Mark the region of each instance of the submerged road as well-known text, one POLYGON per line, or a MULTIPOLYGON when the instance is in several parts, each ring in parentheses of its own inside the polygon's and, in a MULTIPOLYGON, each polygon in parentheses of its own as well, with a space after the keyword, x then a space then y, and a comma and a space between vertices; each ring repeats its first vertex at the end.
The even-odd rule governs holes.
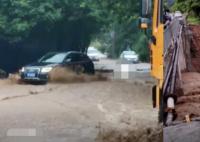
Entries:
POLYGON ((149 93, 151 89, 151 85, 147 84, 144 82, 116 81, 93 82, 68 84, 50 84, 42 86, 22 85, 10 84, 2 80, 0 83, 0 114, 0 141, 3 142, 56 142, 94 142, 101 130, 106 126, 106 128, 125 129, 137 129, 147 127, 157 127, 157 111, 152 109, 151 102, 151 96, 149 93))

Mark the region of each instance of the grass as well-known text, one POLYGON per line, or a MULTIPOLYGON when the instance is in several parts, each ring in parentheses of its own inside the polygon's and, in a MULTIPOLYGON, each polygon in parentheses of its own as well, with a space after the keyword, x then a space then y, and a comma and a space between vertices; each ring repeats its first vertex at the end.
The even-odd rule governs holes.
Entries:
POLYGON ((191 16, 190 17, 189 16, 187 20, 189 24, 198 25, 200 25, 200 18, 191 16))

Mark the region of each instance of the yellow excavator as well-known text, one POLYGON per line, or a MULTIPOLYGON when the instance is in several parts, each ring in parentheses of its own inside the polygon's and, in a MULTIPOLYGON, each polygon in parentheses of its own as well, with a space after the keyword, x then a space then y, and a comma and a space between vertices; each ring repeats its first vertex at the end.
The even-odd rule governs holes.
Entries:
MULTIPOLYGON (((142 8, 141 9, 141 13, 140 28, 145 30, 150 29, 152 30, 151 33, 149 45, 150 49, 151 72, 151 74, 157 81, 157 85, 152 88, 152 93, 153 107, 159 109, 159 120, 160 122, 167 121, 167 119, 171 119, 172 122, 174 116, 173 114, 175 110, 175 104, 176 98, 175 98, 171 95, 168 94, 164 97, 163 88, 165 80, 164 75, 165 72, 164 65, 164 17, 164 0, 141 0, 141 4, 142 8), (164 115, 165 114, 166 114, 167 112, 166 119, 164 115)), ((169 0, 165 2, 169 3, 167 4, 169 5, 173 5, 174 1, 175 0, 169 0)))
POLYGON ((162 92, 164 72, 163 70, 164 68, 163 54, 164 50, 164 33, 163 14, 163 0, 142 0, 141 2, 142 7, 141 18, 141 23, 140 25, 141 29, 147 30, 148 28, 152 27, 152 31, 149 45, 150 47, 150 52, 151 70, 151 74, 157 81, 157 85, 153 87, 152 91, 152 95, 153 107, 155 108, 159 108, 159 121, 162 121, 163 117, 162 111, 163 111, 162 103, 163 101, 162 96, 162 92))

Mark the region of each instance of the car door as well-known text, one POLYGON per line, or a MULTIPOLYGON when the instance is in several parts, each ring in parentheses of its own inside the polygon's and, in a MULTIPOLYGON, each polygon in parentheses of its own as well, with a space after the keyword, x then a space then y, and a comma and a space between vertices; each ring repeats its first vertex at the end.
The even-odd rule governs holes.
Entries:
POLYGON ((63 65, 65 67, 71 70, 73 70, 75 62, 75 59, 73 54, 71 53, 69 54, 68 54, 64 60, 63 65))
POLYGON ((78 53, 77 52, 75 59, 74 58, 75 62, 75 66, 74 69, 77 74, 80 74, 85 72, 85 65, 87 61, 85 59, 83 55, 84 54, 78 53))
POLYGON ((94 74, 95 73, 94 66, 93 62, 91 60, 87 55, 83 54, 81 56, 81 65, 82 65, 84 69, 84 73, 90 74, 94 74))
POLYGON ((81 58, 81 54, 77 53, 70 53, 66 58, 64 62, 65 62, 65 67, 66 67, 76 72, 76 73, 80 73, 83 69, 81 58))

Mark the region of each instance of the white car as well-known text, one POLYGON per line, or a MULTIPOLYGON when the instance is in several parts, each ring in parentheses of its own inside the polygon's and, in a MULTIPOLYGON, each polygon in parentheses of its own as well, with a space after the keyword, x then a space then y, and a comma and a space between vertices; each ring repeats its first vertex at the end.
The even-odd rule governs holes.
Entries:
POLYGON ((182 17, 183 16, 181 12, 180 11, 176 11, 174 15, 176 17, 182 17))
POLYGON ((184 20, 183 15, 180 11, 176 11, 174 15, 174 17, 178 19, 179 21, 183 21, 184 20))
POLYGON ((123 61, 127 61, 133 63, 138 63, 139 61, 139 56, 133 51, 123 51, 120 56, 120 59, 123 61))
POLYGON ((100 51, 93 47, 89 47, 87 53, 88 57, 93 61, 100 61, 98 60, 103 59, 107 58, 107 56, 100 52, 100 51))

